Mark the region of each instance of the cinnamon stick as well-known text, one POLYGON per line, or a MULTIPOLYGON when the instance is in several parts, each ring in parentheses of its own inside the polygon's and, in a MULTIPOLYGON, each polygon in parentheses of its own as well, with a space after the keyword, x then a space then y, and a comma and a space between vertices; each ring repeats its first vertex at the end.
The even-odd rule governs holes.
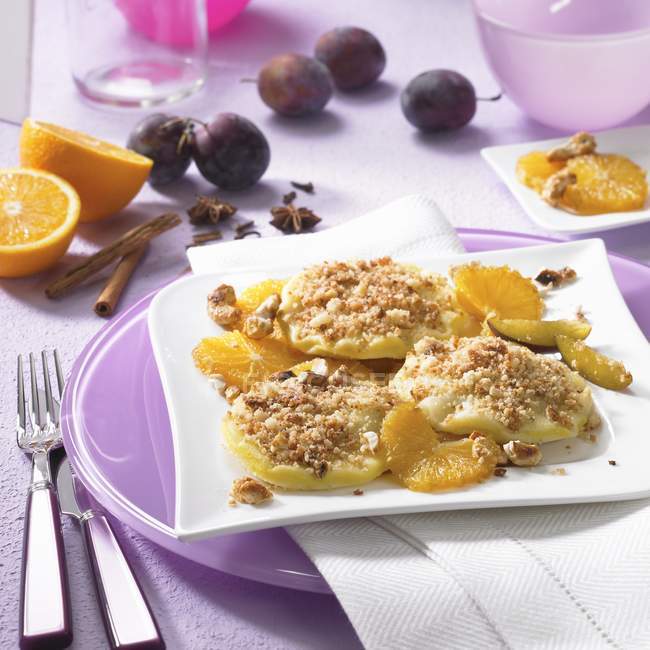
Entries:
POLYGON ((140 261, 149 244, 145 244, 125 255, 117 265, 95 303, 94 310, 97 315, 108 318, 111 317, 130 278, 140 261))
POLYGON ((126 255, 162 233, 180 224, 182 219, 175 213, 166 213, 127 232, 115 241, 89 257, 81 264, 75 267, 53 282, 45 289, 45 293, 48 298, 58 298, 79 285, 100 270, 111 264, 115 260, 126 255))

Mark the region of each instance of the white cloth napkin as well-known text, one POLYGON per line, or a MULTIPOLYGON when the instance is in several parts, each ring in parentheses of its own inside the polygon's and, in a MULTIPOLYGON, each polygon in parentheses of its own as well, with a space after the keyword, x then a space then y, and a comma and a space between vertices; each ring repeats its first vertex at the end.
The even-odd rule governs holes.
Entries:
MULTIPOLYGON (((650 501, 644 500, 618 503, 445 512, 332 521, 288 527, 288 531, 317 566, 340 601, 366 649, 412 649, 543 648, 551 649, 650 648, 650 501)), ((301 265, 322 260, 414 253, 446 254, 463 250, 457 235, 431 199, 420 195, 407 197, 343 225, 311 235, 228 242, 187 251, 194 273, 211 272, 242 266, 277 266, 280 259, 301 265)))

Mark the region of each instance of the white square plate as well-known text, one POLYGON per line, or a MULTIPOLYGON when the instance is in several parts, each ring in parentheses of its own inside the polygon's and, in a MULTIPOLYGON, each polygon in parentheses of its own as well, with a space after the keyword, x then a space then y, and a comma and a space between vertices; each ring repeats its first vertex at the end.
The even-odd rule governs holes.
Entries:
MULTIPOLYGON (((481 150, 481 154, 507 186, 530 218, 541 227, 552 231, 570 234, 576 234, 603 231, 650 221, 650 207, 647 202, 645 208, 641 210, 580 217, 552 207, 545 203, 535 191, 523 185, 516 177, 515 166, 519 157, 534 150, 548 150, 566 141, 567 137, 563 138, 518 144, 489 147, 481 150)), ((650 170, 650 126, 639 126, 610 130, 596 133, 599 152, 620 154, 628 157, 645 170, 650 170)))
POLYGON ((220 329, 206 315, 206 295, 220 282, 230 283, 239 291, 263 279, 288 277, 299 268, 251 269, 230 274, 210 274, 194 276, 173 283, 159 292, 149 308, 149 329, 169 411, 174 442, 176 479, 175 532, 180 539, 193 540, 215 535, 325 519, 425 511, 632 499, 650 495, 650 474, 647 469, 650 446, 647 424, 650 420, 650 347, 626 306, 612 276, 602 241, 592 240, 427 259, 420 257, 403 259, 445 274, 451 265, 477 259, 487 264, 508 264, 527 275, 534 275, 543 265, 554 269, 568 264, 578 272, 579 280, 547 295, 547 317, 571 317, 580 305, 594 326, 589 342, 604 352, 624 361, 635 377, 631 388, 621 393, 594 388, 594 395, 603 419, 598 442, 562 441, 545 446, 545 465, 531 469, 509 468, 506 476, 466 489, 434 494, 411 493, 384 476, 363 488, 364 496, 353 496, 351 488, 319 493, 277 491, 273 501, 259 507, 228 507, 228 494, 233 480, 247 473, 244 467, 220 441, 220 422, 228 407, 193 365, 191 351, 201 338, 220 334, 220 329), (551 473, 557 467, 567 468, 565 477, 551 473), (608 459, 616 459, 617 466, 608 465, 608 459))

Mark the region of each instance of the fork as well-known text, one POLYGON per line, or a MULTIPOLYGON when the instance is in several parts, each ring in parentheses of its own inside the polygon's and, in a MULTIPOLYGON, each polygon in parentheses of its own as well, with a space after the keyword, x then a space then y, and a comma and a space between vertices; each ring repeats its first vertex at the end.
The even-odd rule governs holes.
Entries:
MULTIPOLYGON (((29 366, 31 397, 28 424, 26 410, 23 359, 19 354, 17 361, 17 445, 32 458, 32 475, 27 497, 24 529, 21 584, 19 646, 24 649, 67 647, 72 641, 72 632, 69 591, 64 552, 59 505, 52 479, 49 456, 51 451, 62 445, 61 432, 53 398, 46 350, 41 352, 43 380, 43 392, 39 394, 35 357, 29 353, 29 366), (45 398, 42 405, 41 396, 45 398)), ((65 384, 57 350, 53 353, 59 397, 59 401, 65 384)))

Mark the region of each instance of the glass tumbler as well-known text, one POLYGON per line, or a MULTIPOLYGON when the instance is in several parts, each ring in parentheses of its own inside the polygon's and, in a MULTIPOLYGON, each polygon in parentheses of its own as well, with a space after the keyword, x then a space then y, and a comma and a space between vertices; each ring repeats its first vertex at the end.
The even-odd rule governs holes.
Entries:
POLYGON ((66 0, 69 51, 72 75, 78 88, 83 95, 97 102, 120 106, 145 107, 178 100, 200 88, 204 82, 207 68, 207 28, 205 0, 66 0))

